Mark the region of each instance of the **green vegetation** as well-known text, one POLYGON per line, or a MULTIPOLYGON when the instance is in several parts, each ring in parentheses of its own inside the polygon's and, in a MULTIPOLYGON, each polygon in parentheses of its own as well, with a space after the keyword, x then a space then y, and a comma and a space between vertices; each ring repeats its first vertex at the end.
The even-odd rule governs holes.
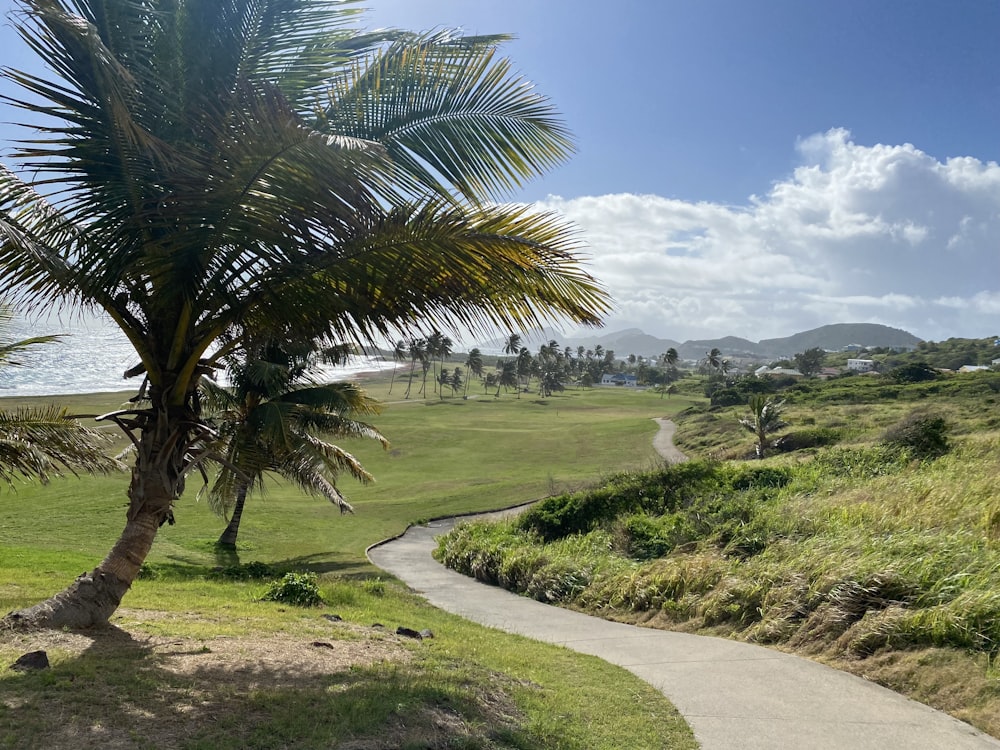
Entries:
POLYGON ((593 326, 611 304, 603 288, 582 268, 575 231, 557 217, 503 201, 513 190, 566 158, 573 144, 555 109, 497 53, 506 37, 353 29, 360 8, 317 0, 142 0, 131 2, 20 0, 12 21, 48 77, 5 69, 4 76, 22 92, 9 99, 32 125, 0 174, 0 291, 30 310, 78 304, 102 312, 123 331, 140 361, 128 374, 143 377, 142 390, 128 407, 106 417, 128 435, 135 448, 124 528, 100 564, 56 596, 6 618, 7 627, 87 627, 107 622, 140 570, 161 527, 175 521, 174 507, 189 475, 211 461, 214 431, 201 414, 199 382, 227 356, 270 340, 311 346, 379 344, 386 337, 433 325, 452 330, 494 331, 560 319, 593 326))
POLYGON ((738 637, 811 655, 865 675, 946 710, 1000 737, 1000 676, 993 665, 1000 650, 1000 511, 996 464, 1000 449, 1000 426, 996 406, 1000 374, 987 372, 902 383, 888 377, 854 377, 797 383, 781 392, 790 428, 773 440, 767 460, 746 462, 755 453, 739 423, 740 410, 696 406, 679 413, 678 444, 691 456, 713 457, 653 471, 620 473, 594 488, 549 497, 513 522, 462 526, 441 542, 440 558, 463 572, 539 599, 630 622, 738 637))
MULTIPOLYGON (((379 577, 364 558, 364 548, 422 518, 494 508, 584 486, 624 466, 638 470, 656 465, 650 443, 657 427, 652 419, 692 405, 692 400, 617 389, 569 390, 545 400, 528 393, 521 399, 468 398, 388 401, 376 422, 392 442, 388 453, 368 439, 345 442, 377 478, 371 485, 344 488, 357 512, 342 516, 335 507, 288 484, 268 481, 266 494, 251 496, 236 551, 219 550, 214 543, 224 523, 197 494, 194 478, 178 506, 186 521, 162 530, 111 631, 82 635, 70 632, 6 633, 0 641, 0 668, 32 649, 45 648, 54 667, 47 672, 22 674, 0 669, 0 747, 129 746, 195 748, 305 748, 369 742, 372 747, 441 747, 545 749, 695 748, 690 732, 660 693, 622 670, 595 659, 482 628, 433 609, 392 580, 379 577), (287 574, 314 574, 323 604, 307 608, 263 600, 267 590, 287 574), (397 627, 432 630, 434 637, 417 640, 394 635, 397 627)), ((46 486, 22 483, 0 503, 0 606, 3 612, 39 600, 94 563, 118 534, 128 476, 58 479, 46 486)), ((76 413, 104 413, 120 405, 123 394, 60 397, 76 413)), ((386 398, 390 380, 366 382, 370 395, 386 398)))

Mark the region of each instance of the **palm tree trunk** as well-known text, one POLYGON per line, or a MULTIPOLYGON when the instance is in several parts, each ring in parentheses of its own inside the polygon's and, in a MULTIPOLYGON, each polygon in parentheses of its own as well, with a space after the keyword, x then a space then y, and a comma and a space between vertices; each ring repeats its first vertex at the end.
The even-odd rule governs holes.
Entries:
POLYGON ((231 518, 226 528, 218 540, 216 545, 220 546, 235 548, 236 544, 243 511, 248 490, 248 486, 245 482, 241 482, 238 487, 236 500, 234 506, 231 518))
POLYGON ((139 572, 160 527, 165 523, 173 523, 172 503, 182 490, 186 462, 187 442, 197 417, 185 408, 162 406, 147 414, 140 438, 128 492, 129 502, 126 524, 119 538, 105 558, 93 571, 81 575, 65 589, 41 603, 9 614, 0 621, 0 625, 19 629, 36 627, 59 628, 89 628, 106 626, 139 572))

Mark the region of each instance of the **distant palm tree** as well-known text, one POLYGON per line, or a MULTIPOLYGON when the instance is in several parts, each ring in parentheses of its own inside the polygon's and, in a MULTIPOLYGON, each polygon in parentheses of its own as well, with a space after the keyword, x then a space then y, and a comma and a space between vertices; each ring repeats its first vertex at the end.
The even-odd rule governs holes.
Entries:
POLYGON ((392 350, 393 366, 390 379, 390 386, 388 390, 388 394, 392 394, 395 373, 397 369, 398 363, 406 360, 408 353, 407 342, 403 340, 398 340, 394 345, 392 350))
POLYGON ((373 478, 351 454, 322 438, 326 436, 373 439, 387 446, 387 440, 372 426, 354 419, 355 414, 377 414, 378 406, 357 385, 346 383, 321 384, 312 379, 309 368, 317 361, 309 350, 292 354, 279 346, 267 345, 248 355, 230 357, 227 362, 232 387, 222 388, 207 378, 202 380, 202 398, 208 420, 215 425, 222 443, 209 447, 221 455, 219 471, 209 493, 210 506, 219 514, 232 514, 218 542, 219 546, 235 547, 248 492, 262 489, 264 473, 273 472, 299 485, 304 490, 327 498, 344 512, 353 511, 336 487, 336 477, 344 470, 365 484, 373 478))
POLYGON ((407 388, 403 399, 409 399, 410 395, 415 367, 418 361, 422 364, 427 360, 427 343, 425 339, 421 338, 413 338, 409 340, 408 348, 408 352, 410 359, 410 370, 408 376, 407 388))
POLYGON ((496 381, 497 389, 494 397, 499 397, 501 388, 516 388, 520 393, 516 358, 498 362, 498 370, 496 374, 496 381))
POLYGON ((513 355, 517 355, 522 347, 521 344, 521 336, 517 334, 512 333, 505 339, 502 351, 504 354, 513 355))
POLYGON ((781 418, 784 405, 784 401, 776 401, 773 397, 762 394, 753 394, 748 399, 749 414, 739 420, 740 425, 755 435, 757 439, 756 448, 757 459, 763 459, 767 448, 767 436, 787 425, 781 418))
POLYGON ((482 354, 479 348, 473 347, 468 353, 464 364, 468 371, 469 375, 465 383, 465 396, 468 396, 468 386, 473 376, 482 378, 483 362, 482 354))

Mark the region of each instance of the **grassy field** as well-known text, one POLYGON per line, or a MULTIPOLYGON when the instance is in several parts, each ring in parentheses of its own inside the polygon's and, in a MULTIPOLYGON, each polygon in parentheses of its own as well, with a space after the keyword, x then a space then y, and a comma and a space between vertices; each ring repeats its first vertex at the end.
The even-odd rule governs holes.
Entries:
MULTIPOLYGON (((572 391, 540 402, 532 396, 402 400, 402 386, 372 379, 369 390, 388 403, 373 421, 393 442, 388 452, 362 442, 349 445, 378 479, 364 488, 345 478, 343 488, 357 513, 343 517, 328 503, 276 483, 248 503, 236 555, 218 553, 213 543, 225 525, 198 498, 194 479, 176 508, 177 524, 163 528, 148 559, 147 576, 136 583, 107 634, 6 634, 0 641, 0 664, 9 665, 26 650, 46 649, 54 668, 37 674, 0 670, 0 747, 203 748, 351 747, 356 748, 694 748, 690 732, 662 696, 624 671, 592 659, 481 628, 432 609, 392 580, 384 581, 363 555, 366 547, 420 519, 501 507, 584 486, 624 466, 637 469, 654 467, 652 417, 669 415, 692 402, 611 390, 572 391), (316 571, 325 605, 311 610, 261 600, 266 581, 224 579, 219 571, 258 560, 276 571, 316 571), (433 630, 434 637, 419 641, 395 635, 396 627, 433 630)), ((45 598, 97 563, 121 531, 127 476, 62 478, 45 487, 27 483, 0 495, 0 607, 5 611, 45 598)), ((57 399, 79 413, 102 413, 120 407, 122 393, 57 399)))
POLYGON ((788 451, 775 450, 765 461, 753 461, 753 438, 737 424, 745 408, 693 408, 678 415, 677 441, 690 456, 705 458, 664 471, 627 473, 599 488, 548 499, 512 523, 468 526, 453 533, 438 551, 453 567, 522 592, 623 621, 745 639, 820 659, 908 694, 1000 736, 1000 588, 1000 485, 997 478, 1000 432, 996 408, 1000 373, 980 373, 905 385, 874 377, 805 383, 785 391, 787 428, 781 431, 788 451), (930 453, 922 452, 943 424, 946 442, 930 453))

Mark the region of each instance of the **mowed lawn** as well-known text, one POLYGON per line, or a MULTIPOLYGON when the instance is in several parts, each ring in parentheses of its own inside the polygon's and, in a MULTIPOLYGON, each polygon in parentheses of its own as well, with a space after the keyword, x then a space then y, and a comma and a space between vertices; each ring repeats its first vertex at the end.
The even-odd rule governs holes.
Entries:
MULTIPOLYGON (((0 747, 175 747, 187 750, 219 750, 338 747, 345 742, 374 748, 443 746, 535 750, 693 749, 696 745, 690 730, 662 694, 625 671, 594 658, 487 629, 430 607, 366 562, 365 548, 421 519, 511 505, 594 481, 611 472, 654 465, 652 417, 669 415, 689 402, 661 400, 651 393, 600 390, 574 391, 539 402, 532 395, 402 401, 402 388, 369 380, 372 394, 386 399, 384 412, 371 420, 393 441, 390 451, 362 441, 344 445, 359 455, 379 481, 364 488, 345 476, 341 485, 357 513, 343 516, 329 503, 272 480, 265 496, 250 498, 236 555, 218 553, 213 545, 225 525, 197 495, 203 481, 195 473, 175 510, 176 525, 163 527, 147 560, 149 572, 133 585, 107 634, 9 634, 0 646, 0 660, 7 665, 26 651, 45 648, 54 668, 34 675, 0 670, 6 702, 0 702, 0 747), (261 600, 267 581, 226 579, 215 571, 258 560, 277 570, 317 572, 325 606, 308 610, 261 600), (397 626, 432 629, 435 638, 421 642, 393 635, 397 626)), ((128 474, 105 477, 59 478, 44 486, 30 482, 0 490, 0 608, 4 612, 44 599, 99 562, 123 528, 128 474)), ((120 408, 127 393, 53 399, 80 413, 97 414, 120 408)))
MULTIPOLYGON (((343 516, 329 503, 278 481, 269 481, 265 493, 250 498, 242 525, 238 554, 240 563, 258 560, 283 568, 349 575, 374 574, 363 553, 370 544, 402 532, 411 523, 425 519, 510 506, 588 484, 619 470, 649 468, 659 462, 651 443, 658 426, 651 419, 675 413, 691 402, 677 396, 666 400, 650 392, 602 388, 570 390, 540 401, 535 394, 503 394, 499 399, 473 391, 468 399, 453 396, 402 399, 406 384, 397 380, 389 394, 387 377, 365 381, 370 393, 384 402, 382 413, 369 419, 392 441, 387 451, 372 441, 344 441, 339 443, 360 458, 377 480, 365 487, 345 475, 339 485, 357 512, 343 516)), ((0 496, 0 606, 10 609, 61 588, 73 576, 92 567, 108 550, 122 529, 128 475, 59 478, 46 485, 24 483, 0 496), (28 554, 34 562, 30 571, 22 568, 17 560, 28 554)), ((218 556, 213 544, 225 525, 199 496, 203 479, 194 473, 174 512, 178 523, 162 528, 147 562, 163 571, 217 567, 235 562, 218 556)), ((31 400, 67 404, 76 414, 100 414, 121 407, 127 393, 0 401, 5 409, 31 400)), ((134 591, 126 603, 139 607, 134 591)))

